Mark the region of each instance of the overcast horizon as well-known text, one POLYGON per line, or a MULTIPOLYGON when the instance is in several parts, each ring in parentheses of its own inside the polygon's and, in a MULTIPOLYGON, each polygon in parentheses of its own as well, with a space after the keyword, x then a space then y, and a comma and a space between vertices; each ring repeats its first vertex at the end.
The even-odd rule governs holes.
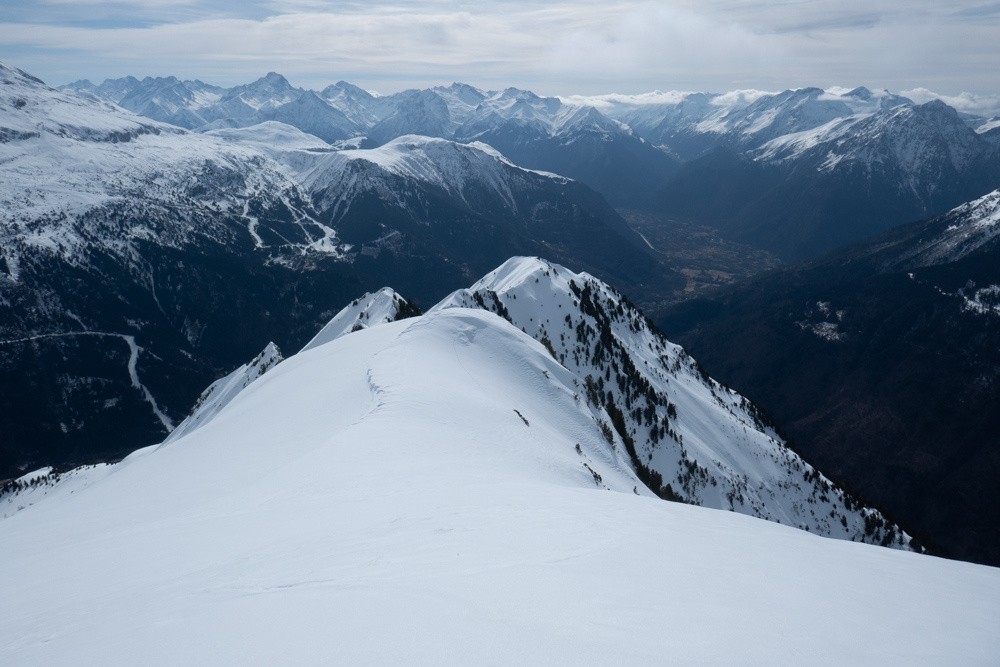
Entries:
POLYGON ((875 8, 860 2, 836 3, 801 0, 765 4, 748 0, 567 2, 432 0, 358 3, 315 0, 120 0, 41 0, 6 8, 6 20, 0 23, 0 43, 5 61, 57 86, 84 78, 98 83, 107 78, 175 75, 227 86, 250 82, 272 70, 281 73, 297 86, 318 89, 342 79, 382 93, 461 81, 487 89, 518 86, 549 95, 585 95, 677 90, 723 92, 737 89, 778 90, 808 86, 885 88, 923 102, 938 96, 962 111, 990 115, 1000 112, 1000 2, 976 2, 888 1, 875 8))

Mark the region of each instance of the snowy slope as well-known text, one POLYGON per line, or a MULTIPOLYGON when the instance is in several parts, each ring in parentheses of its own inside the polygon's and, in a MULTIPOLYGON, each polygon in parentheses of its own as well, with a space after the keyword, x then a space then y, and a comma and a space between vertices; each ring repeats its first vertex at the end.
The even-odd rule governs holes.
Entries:
POLYGON ((550 348, 554 357, 577 375, 576 393, 601 422, 614 427, 617 443, 625 448, 644 481, 665 497, 708 507, 732 510, 830 536, 908 548, 910 538, 878 512, 862 506, 793 452, 760 417, 756 408, 743 397, 708 377, 681 347, 670 342, 618 292, 588 274, 578 274, 538 258, 513 258, 468 289, 456 292, 431 311, 457 307, 481 307, 497 313, 550 348))
POLYGON ((482 204, 476 196, 465 197, 475 191, 489 192, 491 198, 502 202, 505 208, 515 211, 517 207, 515 191, 524 189, 529 183, 549 179, 557 183, 565 183, 567 179, 554 175, 524 169, 513 164, 490 146, 481 143, 461 144, 446 140, 407 134, 382 146, 370 149, 346 150, 325 154, 300 154, 286 158, 296 171, 298 180, 313 194, 319 207, 330 212, 333 220, 344 214, 359 195, 374 190, 382 200, 408 208, 406 183, 417 183, 448 194, 472 208, 481 210, 482 204))
POLYGON ((573 378, 541 345, 491 313, 451 308, 349 334, 289 358, 245 389, 207 425, 159 448, 147 448, 74 488, 56 485, 47 496, 0 522, 5 567, 0 569, 0 662, 23 665, 64 663, 142 664, 215 663, 630 663, 668 658, 679 663, 883 664, 889 662, 992 664, 999 655, 995 630, 1000 616, 1000 573, 993 569, 820 538, 784 526, 651 498, 633 474, 620 448, 609 448, 588 407, 576 399, 573 378))

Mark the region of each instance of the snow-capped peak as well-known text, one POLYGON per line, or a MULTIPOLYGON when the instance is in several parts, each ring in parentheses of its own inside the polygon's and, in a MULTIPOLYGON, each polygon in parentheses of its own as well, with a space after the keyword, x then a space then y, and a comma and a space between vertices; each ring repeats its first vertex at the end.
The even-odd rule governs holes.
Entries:
POLYGON ((639 477, 655 492, 666 498, 744 513, 828 535, 907 548, 910 538, 876 511, 860 507, 856 501, 791 451, 748 400, 710 378, 682 348, 670 342, 622 295, 598 279, 537 258, 512 258, 467 289, 454 292, 428 312, 457 307, 477 307, 496 313, 541 342, 557 360, 576 375, 580 400, 588 405, 598 421, 609 425, 608 435, 626 449, 639 477))
POLYGON ((385 287, 373 293, 367 293, 341 310, 302 348, 303 352, 327 343, 347 334, 381 324, 388 323, 419 315, 419 310, 391 288, 385 287))

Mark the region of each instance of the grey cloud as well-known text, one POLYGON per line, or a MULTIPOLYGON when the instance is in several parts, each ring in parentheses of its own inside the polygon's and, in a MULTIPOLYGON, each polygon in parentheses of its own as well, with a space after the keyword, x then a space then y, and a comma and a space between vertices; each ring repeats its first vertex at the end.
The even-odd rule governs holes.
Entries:
POLYGON ((163 0, 130 0, 130 12, 151 16, 167 11, 188 12, 173 20, 141 20, 98 27, 60 24, 59 17, 79 10, 81 5, 45 4, 46 21, 32 20, 28 8, 0 22, 0 48, 19 65, 49 79, 97 78, 124 73, 196 76, 225 84, 247 80, 269 70, 279 70, 302 85, 317 85, 339 77, 386 89, 463 79, 478 85, 521 85, 552 93, 636 92, 675 88, 724 90, 738 88, 776 89, 806 85, 864 85, 894 89, 925 87, 954 95, 963 89, 982 94, 996 92, 995 64, 1000 61, 1000 28, 993 20, 971 21, 972 12, 988 13, 1000 5, 971 2, 945 7, 930 0, 831 3, 803 1, 771 2, 731 0, 607 1, 396 0, 392 2, 321 2, 317 0, 266 0, 251 2, 193 0, 166 10, 163 0))

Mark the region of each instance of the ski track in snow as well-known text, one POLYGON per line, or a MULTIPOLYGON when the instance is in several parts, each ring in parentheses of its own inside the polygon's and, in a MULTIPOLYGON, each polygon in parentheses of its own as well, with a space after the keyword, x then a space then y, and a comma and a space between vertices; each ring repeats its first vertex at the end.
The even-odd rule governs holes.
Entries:
POLYGON ((173 430, 174 426, 173 422, 160 408, 150 390, 141 381, 138 375, 137 366, 139 354, 142 349, 136 342, 134 336, 110 332, 82 331, 45 334, 22 338, 0 341, 0 345, 14 344, 49 338, 84 336, 109 337, 120 338, 126 342, 130 351, 130 356, 127 366, 132 386, 141 392, 157 418, 168 432, 173 430))

